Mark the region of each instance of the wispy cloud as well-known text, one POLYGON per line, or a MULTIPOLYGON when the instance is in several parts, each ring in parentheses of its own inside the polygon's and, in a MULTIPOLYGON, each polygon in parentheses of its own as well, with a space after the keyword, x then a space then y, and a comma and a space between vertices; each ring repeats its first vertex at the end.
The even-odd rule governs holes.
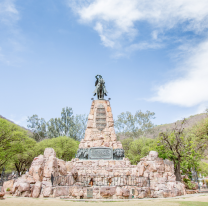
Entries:
POLYGON ((202 104, 204 105, 208 100, 208 91, 207 93, 208 84, 208 38, 196 46, 192 46, 186 47, 187 56, 181 64, 181 65, 177 70, 181 72, 180 76, 176 79, 170 80, 166 83, 156 88, 156 96, 151 99, 153 101, 157 101, 165 103, 169 103, 182 106, 189 107, 198 105, 202 104))
MULTIPOLYGON (((126 41, 129 41, 129 44, 140 44, 137 42, 131 42, 140 34, 142 29, 136 24, 139 22, 144 22, 150 25, 151 29, 150 34, 148 38, 152 37, 154 41, 158 40, 160 32, 166 31, 178 26, 181 25, 181 30, 186 31, 192 31, 199 34, 208 28, 208 0, 174 0, 176 1, 168 0, 127 0, 76 0, 69 0, 68 4, 79 17, 80 22, 92 26, 98 33, 104 46, 116 49, 125 47, 126 41)), ((147 47, 143 46, 142 49, 147 49, 150 47, 146 43, 147 47)), ((141 47, 137 48, 141 50, 141 47)))

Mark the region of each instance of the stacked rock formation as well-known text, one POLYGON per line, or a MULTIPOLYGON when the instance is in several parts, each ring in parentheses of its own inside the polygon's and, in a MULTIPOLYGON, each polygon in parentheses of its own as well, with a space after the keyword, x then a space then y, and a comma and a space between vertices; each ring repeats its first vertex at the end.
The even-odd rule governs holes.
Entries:
POLYGON ((11 193, 16 196, 31 197, 39 197, 40 195, 43 197, 47 197, 52 196, 51 174, 54 174, 54 176, 58 176, 67 175, 67 173, 66 162, 60 159, 56 158, 56 154, 53 148, 46 148, 44 152, 44 155, 40 155, 37 157, 35 157, 28 172, 20 177, 21 178, 11 180, 6 182, 4 182, 3 187, 4 192, 6 192, 8 188, 10 189, 10 193, 11 193))
MULTIPOLYGON (((113 118, 109 101, 103 100, 93 100, 88 120, 87 128, 84 139, 80 143, 78 152, 75 158, 70 161, 66 162, 57 158, 55 151, 51 148, 45 148, 44 155, 40 155, 34 159, 28 172, 17 180, 13 180, 11 188, 14 195, 28 197, 54 197, 77 198, 88 198, 87 190, 90 186, 92 192, 90 197, 95 199, 104 198, 129 198, 133 196, 134 198, 157 197, 173 197, 186 194, 186 192, 184 184, 176 181, 173 162, 159 158, 157 152, 152 151, 136 165, 131 165, 129 158, 124 158, 122 144, 116 140, 113 118), (51 178, 51 174, 54 177, 52 186, 51 178)), ((9 183, 5 182, 3 187, 6 192, 9 183)))

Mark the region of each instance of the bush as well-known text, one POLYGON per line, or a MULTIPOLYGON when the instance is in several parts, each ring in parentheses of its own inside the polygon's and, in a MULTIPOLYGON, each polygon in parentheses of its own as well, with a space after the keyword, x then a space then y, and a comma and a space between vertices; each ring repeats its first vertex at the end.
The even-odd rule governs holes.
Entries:
POLYGON ((42 141, 37 143, 35 150, 36 154, 36 156, 44 153, 45 148, 52 148, 55 150, 56 154, 56 155, 59 159, 63 159, 65 161, 69 161, 73 158, 74 158, 76 153, 79 146, 79 142, 71 138, 64 136, 60 136, 60 137, 48 139, 42 140, 42 141))
POLYGON ((198 187, 197 183, 194 183, 190 181, 192 180, 185 178, 184 177, 183 182, 184 182, 187 189, 194 190, 198 188, 198 187))
POLYGON ((6 189, 7 193, 8 192, 12 190, 9 188, 6 189))

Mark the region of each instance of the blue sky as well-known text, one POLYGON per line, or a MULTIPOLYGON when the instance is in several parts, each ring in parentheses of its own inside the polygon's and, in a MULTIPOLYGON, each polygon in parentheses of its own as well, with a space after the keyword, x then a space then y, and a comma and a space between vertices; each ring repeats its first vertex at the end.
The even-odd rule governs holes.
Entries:
POLYGON ((95 75, 101 74, 105 80, 115 120, 121 112, 129 111, 134 113, 138 110, 156 112, 155 124, 169 123, 188 116, 203 112, 208 105, 208 0, 177 0, 173 1, 165 0, 75 0, 26 0, 0 0, 0 70, 1 78, 0 85, 1 91, 0 114, 5 117, 23 126, 27 126, 26 117, 36 114, 48 120, 54 117, 59 117, 62 108, 67 106, 72 107, 74 114, 88 114, 89 112, 94 89, 95 75))

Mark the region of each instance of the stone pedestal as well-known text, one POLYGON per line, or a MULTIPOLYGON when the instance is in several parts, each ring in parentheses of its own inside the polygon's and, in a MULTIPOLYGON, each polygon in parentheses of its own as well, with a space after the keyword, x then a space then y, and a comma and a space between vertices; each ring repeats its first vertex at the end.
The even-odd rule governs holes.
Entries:
POLYGON ((118 148, 122 149, 122 145, 120 141, 116 141, 116 136, 114 128, 114 124, 112 112, 110 104, 110 102, 106 100, 94 100, 92 103, 90 113, 88 117, 87 129, 86 130, 84 139, 80 142, 79 148, 103 147, 110 147, 114 149, 118 148))
POLYGON ((114 128, 114 124, 112 112, 110 104, 110 102, 106 100, 94 100, 92 103, 90 113, 88 117, 87 129, 86 130, 84 139, 80 142, 79 149, 77 153, 76 157, 80 159, 108 159, 110 158, 105 156, 107 155, 108 156, 112 154, 112 159, 121 160, 123 159, 124 155, 124 150, 123 150, 121 142, 116 140, 116 136, 114 128), (94 150, 94 155, 92 155, 92 149, 89 148, 96 148, 96 150, 94 150), (112 152, 108 150, 103 148, 111 148, 112 152), (110 152, 109 155, 103 153, 110 152), (96 154, 97 152, 97 158, 96 156, 95 152, 96 154))

